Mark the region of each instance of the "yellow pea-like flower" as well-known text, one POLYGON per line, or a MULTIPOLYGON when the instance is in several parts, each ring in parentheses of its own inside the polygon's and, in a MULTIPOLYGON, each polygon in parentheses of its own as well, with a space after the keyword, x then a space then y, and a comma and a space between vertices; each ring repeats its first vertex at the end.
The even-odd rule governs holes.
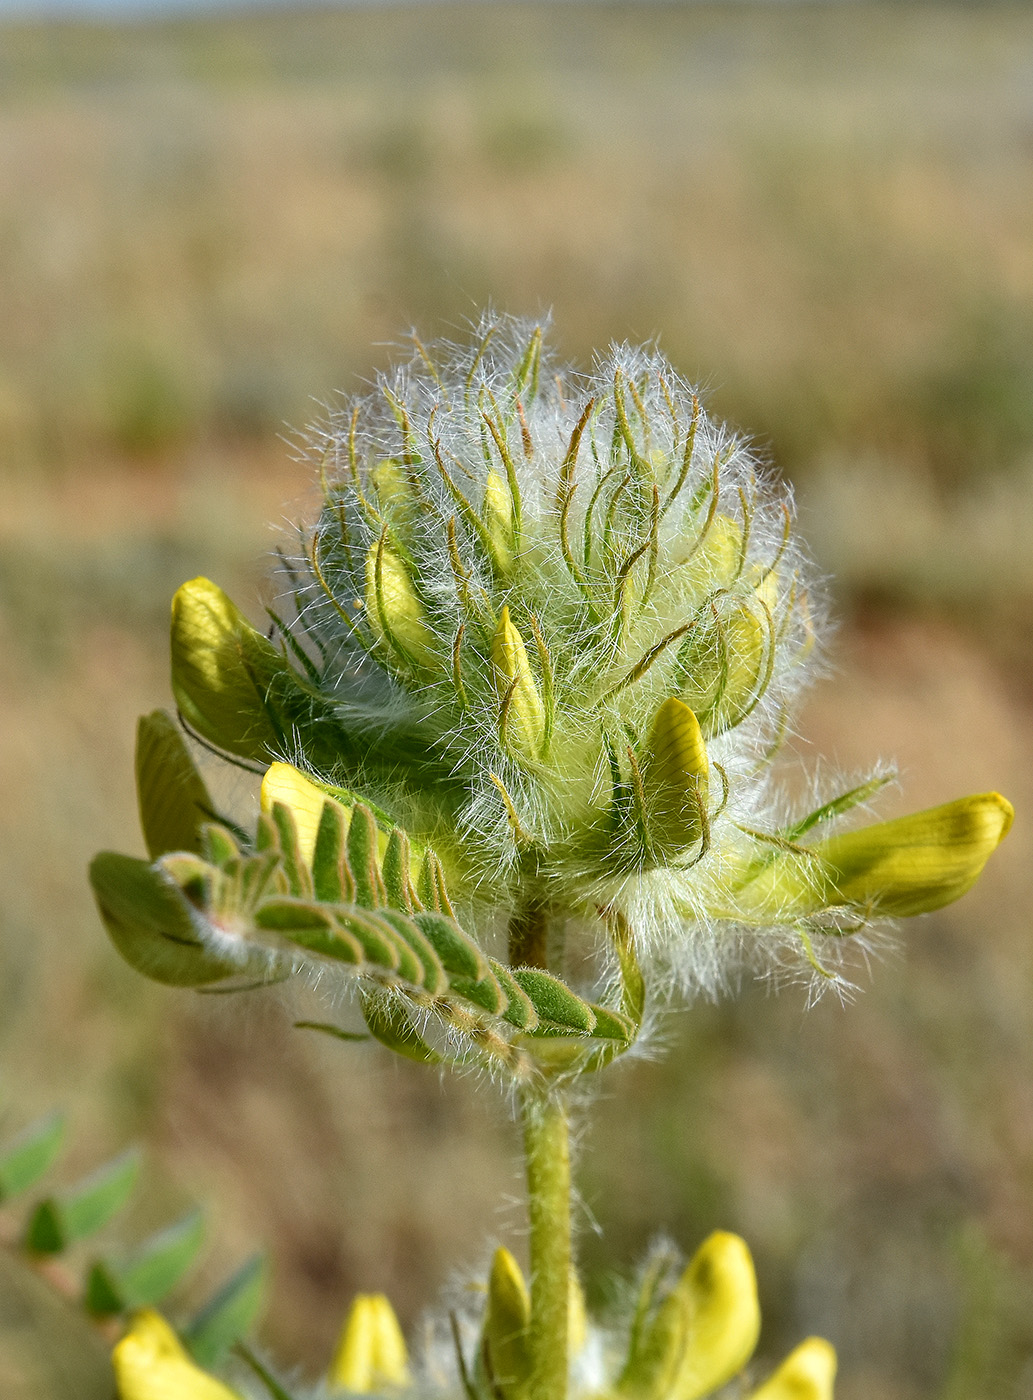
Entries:
POLYGON ((662 704, 656 713, 642 764, 642 776, 650 841, 657 854, 673 855, 694 845, 703 835, 708 797, 709 764, 702 732, 693 710, 677 697, 670 697, 662 704))
POLYGON ((167 1322, 155 1311, 146 1308, 135 1315, 129 1331, 113 1348, 112 1361, 120 1400, 241 1400, 237 1393, 199 1368, 192 1360, 167 1322))
POLYGON ((390 545, 386 537, 382 537, 371 545, 366 558, 366 614, 370 627, 379 640, 399 652, 408 660, 424 667, 433 667, 438 659, 434 635, 426 620, 426 615, 403 560, 390 545))
POLYGON ((328 1375, 330 1387, 367 1395, 381 1389, 404 1388, 410 1383, 407 1348, 396 1316, 388 1299, 383 1294, 357 1295, 346 1319, 328 1375))
POLYGON ((505 576, 512 570, 514 555, 514 524, 513 499, 509 486, 497 472, 489 471, 486 478, 483 505, 483 518, 487 536, 490 541, 493 560, 500 574, 505 576))
POLYGON ((1014 814, 1012 805, 997 792, 969 796, 938 807, 831 838, 818 844, 817 852, 842 903, 872 906, 884 914, 903 917, 934 910, 962 896, 976 881, 988 859, 1010 828, 1014 814))
POLYGON ((269 640, 251 626, 223 590, 206 578, 198 577, 182 585, 173 597, 171 615, 171 658, 172 686, 179 711, 194 730, 216 745, 246 758, 267 759, 282 744, 282 736, 270 720, 267 704, 270 686, 290 671, 285 661, 269 640))
POLYGON ((685 1347, 667 1395, 667 1400, 699 1400, 725 1384, 742 1369, 755 1349, 760 1329, 760 1312, 754 1267, 746 1242, 734 1234, 718 1231, 709 1236, 693 1258, 677 1288, 688 1305, 688 1329, 685 1347))
POLYGON ((1011 826, 1014 808, 997 792, 969 796, 941 806, 825 839, 802 851, 791 851, 771 859, 739 892, 740 906, 756 918, 790 918, 818 913, 827 908, 843 905, 891 917, 906 917, 935 910, 959 898, 975 883, 989 858, 1011 826))
POLYGON ((837 1366, 836 1352, 830 1343, 821 1338, 811 1337, 796 1347, 768 1380, 750 1396, 748 1400, 832 1400, 837 1366))
POLYGON ((492 644, 491 654, 495 675, 495 684, 502 713, 502 727, 507 747, 526 756, 537 757, 544 739, 546 722, 543 702, 521 634, 511 620, 508 606, 504 606, 492 644))

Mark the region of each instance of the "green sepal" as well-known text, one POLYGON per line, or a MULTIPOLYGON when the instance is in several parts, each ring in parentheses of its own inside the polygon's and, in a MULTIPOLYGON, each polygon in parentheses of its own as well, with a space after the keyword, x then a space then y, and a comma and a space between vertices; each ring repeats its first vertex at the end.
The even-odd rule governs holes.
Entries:
POLYGON ((40 1203, 29 1220, 25 1238, 26 1247, 32 1252, 42 1254, 60 1253, 71 1244, 88 1236, 100 1228, 125 1205, 135 1186, 140 1167, 140 1153, 135 1149, 131 1149, 99 1169, 77 1185, 40 1203))
POLYGON ((891 781, 893 776, 887 774, 878 776, 859 785, 821 805, 787 828, 782 829, 778 834, 786 841, 795 842, 816 826, 840 816, 867 801, 891 781))
POLYGON ((241 972, 240 964, 211 954, 197 934, 196 915, 186 897, 161 868, 142 860, 112 852, 101 852, 90 865, 90 879, 102 919, 115 946, 126 961, 138 971, 158 982, 182 987, 201 986, 241 972))
POLYGON ((440 1063, 443 1057, 423 1039, 410 1017, 397 999, 388 995, 363 995, 360 1000, 364 1018, 371 1034, 389 1049, 419 1063, 432 1064, 440 1063))
POLYGON ((52 1166, 60 1152, 65 1140, 66 1122, 64 1114, 55 1112, 27 1127, 0 1152, 0 1202, 4 1202, 34 1185, 52 1166))
POLYGON ((197 1363, 207 1369, 217 1366, 232 1346, 250 1331, 262 1307, 266 1278, 265 1256, 255 1255, 250 1258, 229 1278, 195 1316, 183 1331, 183 1341, 197 1363))
POLYGON ((104 1316, 158 1303, 169 1294, 195 1261, 204 1241, 204 1220, 200 1211, 194 1211, 182 1219, 152 1236, 123 1261, 101 1259, 95 1262, 88 1275, 85 1297, 86 1308, 96 1316, 104 1316))
POLYGON ((530 1000, 542 1024, 529 1034, 544 1035, 558 1027, 568 1031, 591 1034, 595 1026, 595 1016, 589 1004, 574 993, 559 979, 546 971, 535 968, 514 968, 511 973, 514 979, 530 1000))
POLYGON ((158 710, 138 719, 135 758, 136 783, 140 820, 146 846, 152 860, 171 851, 200 852, 200 826, 211 817, 212 805, 206 786, 195 765, 177 724, 166 712, 158 710))

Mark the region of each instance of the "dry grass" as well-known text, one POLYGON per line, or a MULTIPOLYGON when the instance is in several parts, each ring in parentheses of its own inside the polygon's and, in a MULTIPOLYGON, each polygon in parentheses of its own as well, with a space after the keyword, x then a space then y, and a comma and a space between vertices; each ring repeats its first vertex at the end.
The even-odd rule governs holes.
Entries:
MULTIPOLYGON (((136 849, 130 770, 135 715, 168 700, 163 637, 168 595, 185 577, 207 571, 242 599, 254 598, 281 505, 307 496, 275 434, 366 374, 411 323, 430 336, 460 325, 486 299, 513 311, 554 307, 559 343, 575 358, 612 338, 658 336, 685 372, 711 383, 716 408, 754 430, 800 487, 805 523, 823 563, 843 576, 842 670, 818 692, 802 731, 846 770, 879 754, 902 759, 908 805, 1000 784, 1029 811, 1033 478, 1033 14, 1026 6, 505 6, 218 17, 147 25, 4 25, 0 39, 0 814, 0 1040, 12 1120, 55 1100, 74 1106, 81 1165, 139 1135, 156 1147, 149 1211, 211 1197, 222 1263, 266 1237, 279 1258, 274 1338, 285 1355, 318 1360, 353 1289, 388 1287, 411 1319, 455 1264, 479 1260, 485 1237, 518 1224, 509 1139, 498 1111, 416 1069, 290 1036, 280 1007, 227 1008, 143 985, 106 948, 82 874, 98 845, 136 849)), ((799 993, 693 1010, 665 1064, 629 1068, 585 1148, 586 1202, 607 1228, 583 1246, 595 1292, 663 1227, 690 1244, 713 1223, 744 1229, 756 1245, 767 1292, 767 1354, 815 1328, 841 1344, 845 1400, 1019 1400, 1030 1391, 1033 1138, 1029 837, 1020 824, 977 895, 914 928, 853 1009, 826 1003, 804 1019, 799 993)), ((34 1313, 1 1283, 4 1396, 87 1399, 88 1382, 24 1376, 34 1313)))

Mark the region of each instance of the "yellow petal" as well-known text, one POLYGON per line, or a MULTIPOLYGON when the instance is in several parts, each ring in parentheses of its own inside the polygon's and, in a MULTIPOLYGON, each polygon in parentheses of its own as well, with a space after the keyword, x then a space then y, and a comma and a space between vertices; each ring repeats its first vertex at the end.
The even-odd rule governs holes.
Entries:
POLYGON ((403 1388, 410 1383, 407 1350, 397 1318, 387 1298, 383 1294, 357 1296, 345 1322, 328 1377, 331 1386, 360 1394, 368 1394, 386 1388, 403 1388))
POLYGON ((274 802, 278 802, 290 808, 293 814, 298 837, 299 850, 304 862, 311 867, 317 835, 324 804, 331 799, 314 783, 292 765, 282 762, 275 762, 266 770, 261 786, 261 810, 267 814, 271 813, 274 802))
POLYGON ((120 1400, 239 1400, 237 1393, 203 1371, 192 1361, 171 1328, 157 1312, 146 1308, 135 1315, 130 1330, 113 1349, 112 1359, 120 1400))
POLYGON ((701 545, 693 553, 689 561, 691 573, 701 589, 727 588, 733 583, 741 563, 743 538, 741 526, 732 517, 718 513, 714 518, 701 545))
POLYGON ((702 837, 708 796, 708 760, 704 740, 694 712, 679 699, 671 697, 661 705, 654 719, 642 766, 642 776, 650 841, 658 854, 673 855, 694 845, 702 837))
POLYGON ((765 1384, 750 1395, 749 1400, 832 1400, 837 1364, 836 1350, 824 1339, 812 1337, 797 1346, 765 1384))
POLYGON ((504 730, 507 747, 537 758, 544 737, 545 717, 543 704, 522 637, 511 620, 508 607, 503 607, 498 627, 492 642, 492 660, 494 665, 496 690, 505 714, 504 730))
POLYGON ((892 917, 905 917, 935 910, 957 899, 973 885, 993 851, 1008 832, 1013 818, 1012 804, 995 792, 974 795, 931 809, 836 836, 814 844, 805 853, 789 852, 770 859, 738 893, 740 907, 749 917, 786 919, 818 913, 832 906, 845 905, 892 917))
POLYGON ((493 558, 500 574, 505 575, 512 569, 514 545, 513 499, 508 484, 493 470, 487 474, 483 506, 483 517, 488 537, 491 542, 493 558))
POLYGON ((760 1313, 753 1262, 748 1248, 742 1238, 726 1232, 715 1232, 702 1244, 677 1287, 689 1303, 689 1323, 687 1343, 668 1395, 668 1400, 700 1400, 737 1375, 752 1354, 759 1336, 760 1313))
POLYGON ((942 806, 830 838, 816 847, 841 903, 872 907, 888 915, 904 917, 936 909, 960 897, 973 885, 991 855, 1010 828, 1014 814, 1011 804, 996 792, 970 796, 942 806))
POLYGON ((434 635, 427 623, 424 608, 416 593, 405 563, 383 537, 371 546, 366 559, 366 612, 370 627, 380 640, 419 665, 433 666, 438 658, 434 635))
POLYGON ((220 747, 244 757, 265 759, 283 747, 283 736, 272 720, 268 700, 271 685, 291 680, 290 669, 273 645, 250 625, 222 589, 203 576, 182 584, 172 601, 171 638, 172 685, 178 708, 191 727, 220 747))

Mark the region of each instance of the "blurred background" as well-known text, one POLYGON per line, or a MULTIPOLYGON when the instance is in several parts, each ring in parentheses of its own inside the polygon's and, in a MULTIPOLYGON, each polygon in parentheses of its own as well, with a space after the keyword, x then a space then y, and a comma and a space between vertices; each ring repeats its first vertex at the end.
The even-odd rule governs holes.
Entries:
MULTIPOLYGON (((458 1268, 471 1269, 522 1228, 515 1139, 502 1103, 375 1049, 305 1039, 278 997, 204 998, 144 984, 109 948, 87 890, 85 866, 97 847, 139 851, 131 773, 136 715, 168 702, 166 608, 178 583, 206 572, 260 618, 263 578, 282 523, 311 509, 311 484, 283 438, 364 382, 411 326, 425 338, 459 331, 481 306, 554 317, 556 343, 575 362, 612 339, 660 337, 661 346, 796 487, 803 531, 832 583, 839 626, 830 674, 812 692, 789 760, 855 772, 879 757, 898 760, 903 777, 886 815, 998 786, 1014 800, 1020 819, 977 890, 955 907, 907 926, 849 1006, 749 984, 738 1001, 696 1005, 669 1024, 667 1057, 619 1070, 581 1142, 582 1257, 589 1294, 602 1306, 660 1231, 690 1250, 716 1225, 744 1232, 759 1263, 769 1360, 814 1331, 840 1348, 840 1400, 1020 1400, 1033 1394, 1033 941, 1030 937, 1033 777, 1033 12, 1027 4, 588 4, 240 10, 154 18, 0 19, 0 1049, 6 1132, 54 1104, 68 1107, 76 1132, 64 1179, 136 1139, 149 1151, 140 1229, 197 1199, 211 1207, 210 1283, 263 1241, 275 1260, 267 1343, 310 1376, 322 1369, 353 1291, 387 1289, 410 1327, 458 1268)), ((111 1392, 101 1348, 75 1320, 0 1261, 0 1393, 8 1400, 100 1400, 111 1392)))

